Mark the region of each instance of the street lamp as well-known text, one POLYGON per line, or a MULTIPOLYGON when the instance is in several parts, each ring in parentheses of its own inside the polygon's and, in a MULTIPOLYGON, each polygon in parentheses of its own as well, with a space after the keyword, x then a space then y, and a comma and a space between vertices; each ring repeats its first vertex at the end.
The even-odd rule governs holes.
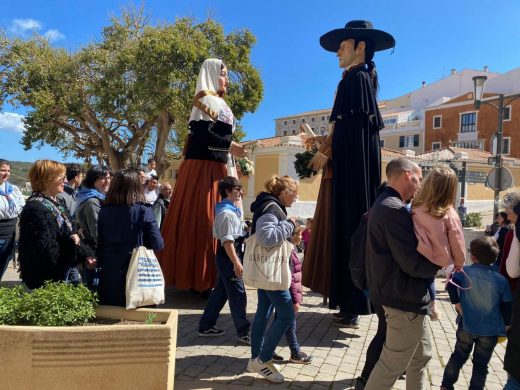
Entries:
POLYGON ((503 132, 503 126, 504 114, 507 106, 520 97, 520 94, 508 95, 509 100, 505 103, 504 94, 500 94, 496 97, 488 98, 484 101, 482 100, 485 84, 487 80, 487 76, 481 75, 472 77, 474 84, 474 106, 476 110, 479 110, 482 104, 489 105, 498 110, 498 128, 496 136, 496 149, 495 156, 493 157, 495 168, 495 181, 494 204, 493 216, 498 213, 499 199, 499 194, 501 189, 502 169, 502 154, 503 132), (492 102, 498 99, 498 104, 492 103, 492 102))

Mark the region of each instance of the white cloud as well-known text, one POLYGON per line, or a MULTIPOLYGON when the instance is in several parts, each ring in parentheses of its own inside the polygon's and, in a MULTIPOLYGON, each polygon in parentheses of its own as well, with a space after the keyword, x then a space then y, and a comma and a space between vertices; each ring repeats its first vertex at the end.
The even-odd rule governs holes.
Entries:
POLYGON ((8 112, 0 113, 0 131, 5 131, 23 133, 25 129, 22 119, 23 121, 24 116, 20 114, 8 112))
POLYGON ((41 30, 42 26, 41 22, 33 19, 27 18, 29 19, 13 19, 9 28, 10 31, 15 34, 22 34, 27 32, 41 30))
POLYGON ((49 40, 49 42, 54 42, 65 39, 65 35, 60 32, 56 29, 50 29, 43 34, 43 36, 49 40))

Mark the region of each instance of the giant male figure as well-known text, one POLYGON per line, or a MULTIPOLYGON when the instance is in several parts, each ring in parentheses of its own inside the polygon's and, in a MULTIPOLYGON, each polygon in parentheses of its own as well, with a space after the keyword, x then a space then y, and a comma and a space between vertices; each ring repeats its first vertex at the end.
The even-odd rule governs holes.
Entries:
POLYGON ((337 53, 340 67, 345 69, 342 79, 339 83, 330 119, 334 124, 332 132, 324 143, 325 149, 327 144, 331 145, 332 175, 332 222, 331 230, 332 234, 330 302, 330 308, 339 307, 344 319, 339 320, 344 325, 358 327, 358 314, 368 314, 370 309, 368 301, 363 293, 354 286, 351 280, 349 267, 350 249, 350 239, 358 224, 362 215, 370 208, 376 197, 376 190, 381 182, 381 165, 379 131, 384 127, 382 118, 377 105, 376 96, 378 85, 377 75, 373 58, 375 52, 395 47, 395 40, 390 34, 373 28, 372 23, 360 20, 347 22, 345 28, 335 29, 323 35, 320 39, 321 46, 326 50, 337 53))

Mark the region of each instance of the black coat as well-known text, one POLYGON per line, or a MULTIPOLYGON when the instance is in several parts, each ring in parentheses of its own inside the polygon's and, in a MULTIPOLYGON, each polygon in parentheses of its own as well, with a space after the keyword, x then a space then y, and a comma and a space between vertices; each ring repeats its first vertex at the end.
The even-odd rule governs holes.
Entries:
POLYGON ((102 206, 98 218, 98 263, 101 268, 99 282, 99 293, 100 303, 105 305, 126 306, 125 290, 126 286, 126 275, 133 250, 141 244, 149 249, 162 250, 164 246, 163 240, 158 227, 150 205, 138 203, 129 206, 102 206))
POLYGON ((371 300, 378 304, 409 312, 427 314, 430 301, 428 286, 440 267, 432 263, 417 251, 417 240, 413 227, 412 215, 406 208, 398 193, 392 187, 387 187, 385 191, 378 197, 371 209, 368 223, 367 242, 367 260, 366 264, 367 280, 371 300))
MULTIPOLYGON (((31 289, 41 287, 45 281, 63 281, 68 269, 82 262, 88 257, 95 257, 94 251, 82 241, 77 247, 70 237, 71 233, 59 228, 56 218, 46 206, 38 201, 28 201, 21 212, 19 225, 20 230, 18 259, 20 263, 21 279, 31 289)), ((75 226, 72 233, 77 233, 75 226)))
POLYGON ((508 333, 508 339, 504 361, 504 368, 515 380, 520 381, 520 288, 514 292, 513 301, 512 320, 511 327, 508 333))
POLYGON ((330 120, 335 122, 332 144, 332 249, 330 299, 329 304, 334 310, 338 305, 343 312, 354 314, 370 314, 370 304, 363 292, 356 288, 352 282, 349 266, 350 256, 350 239, 357 227, 362 215, 368 211, 376 197, 376 190, 381 182, 381 164, 379 138, 379 131, 384 125, 378 108, 371 78, 365 67, 361 66, 348 72, 339 84, 330 120))

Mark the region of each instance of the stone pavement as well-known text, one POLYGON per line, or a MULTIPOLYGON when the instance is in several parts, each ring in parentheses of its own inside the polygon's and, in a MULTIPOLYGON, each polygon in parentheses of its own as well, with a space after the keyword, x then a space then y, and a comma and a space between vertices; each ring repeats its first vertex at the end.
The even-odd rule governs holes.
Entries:
MULTIPOLYGON (((354 389, 355 379, 361 372, 364 364, 366 350, 377 328, 377 316, 361 316, 360 329, 341 329, 332 323, 332 311, 322 305, 322 297, 305 289, 304 302, 297 316, 298 338, 304 352, 312 355, 314 359, 310 365, 286 364, 278 366, 286 379, 285 383, 277 385, 272 384, 259 376, 245 371, 250 352, 250 348, 238 343, 227 304, 216 326, 227 331, 224 336, 212 338, 197 337, 198 323, 204 307, 205 301, 189 293, 184 293, 173 290, 168 292, 166 307, 180 309, 175 384, 175 389, 237 389, 248 386, 254 388, 259 387, 302 389, 354 389)), ((441 321, 430 323, 433 340, 433 357, 428 366, 427 373, 428 389, 438 389, 442 378, 444 367, 447 363, 455 343, 455 312, 444 289, 442 278, 437 280, 439 307, 443 316, 441 321)), ((502 389, 507 377, 503 369, 504 343, 497 346, 490 364, 486 389, 502 389)), ((472 366, 469 360, 461 373, 456 389, 468 389, 472 366)), ((252 321, 256 307, 256 291, 251 289, 248 292, 248 302, 247 311, 252 321)), ((290 354, 284 338, 276 353, 288 358, 290 354)), ((405 389, 405 381, 398 381, 394 389, 405 389)))
MULTIPOLYGON (((172 290, 167 291, 167 302, 163 307, 178 309, 179 313, 175 383, 175 389, 239 389, 244 387, 255 388, 326 389, 353 389, 355 379, 360 373, 363 367, 366 350, 377 328, 377 319, 375 315, 361 317, 360 329, 341 329, 332 323, 332 311, 322 305, 322 297, 306 289, 304 293, 304 302, 297 316, 298 336, 303 351, 313 356, 314 360, 310 365, 286 364, 278 366, 287 380, 282 384, 272 384, 257 375, 244 371, 251 351, 249 347, 238 343, 227 304, 217 325, 227 332, 224 336, 213 338, 203 338, 198 336, 198 323, 206 302, 194 294, 172 290)), ((444 289, 442 279, 437 279, 438 297, 438 305, 443 316, 441 321, 430 323, 433 340, 433 357, 427 368, 427 389, 439 389, 444 367, 447 363, 455 343, 455 312, 444 289)), ((486 390, 502 389, 506 380, 506 374, 503 369, 504 344, 497 344, 490 364, 486 390)), ((461 372, 460 378, 455 388, 460 390, 468 388, 472 365, 469 360, 461 372)), ((249 289, 247 312, 252 322, 256 307, 256 295, 255 290, 249 289)), ((281 345, 277 350, 278 354, 288 358, 290 353, 283 338, 281 345)), ((10 267, 3 280, 18 280, 17 273, 10 267)), ((405 381, 398 381, 394 389, 405 389, 405 381)))

